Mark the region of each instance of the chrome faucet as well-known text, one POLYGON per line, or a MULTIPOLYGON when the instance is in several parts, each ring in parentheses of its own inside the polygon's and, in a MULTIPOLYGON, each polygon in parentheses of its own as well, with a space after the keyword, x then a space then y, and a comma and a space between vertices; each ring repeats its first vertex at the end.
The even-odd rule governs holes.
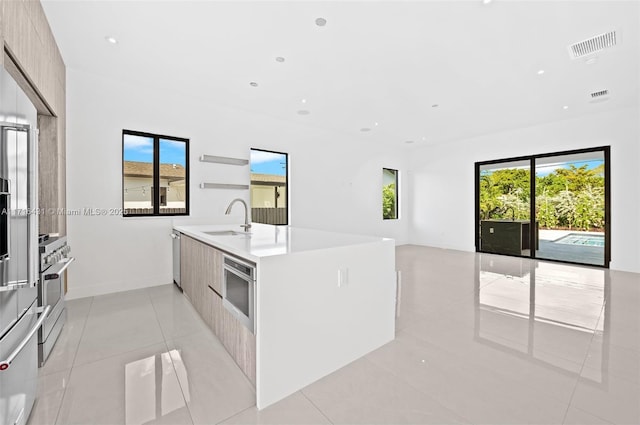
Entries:
POLYGON ((244 207, 245 217, 245 224, 240 226, 244 228, 247 233, 251 227, 250 218, 248 207, 246 203, 243 199, 239 198, 235 198, 237 199, 232 200, 225 212, 225 215, 229 215, 233 206, 236 202, 238 202, 242 203, 244 207))

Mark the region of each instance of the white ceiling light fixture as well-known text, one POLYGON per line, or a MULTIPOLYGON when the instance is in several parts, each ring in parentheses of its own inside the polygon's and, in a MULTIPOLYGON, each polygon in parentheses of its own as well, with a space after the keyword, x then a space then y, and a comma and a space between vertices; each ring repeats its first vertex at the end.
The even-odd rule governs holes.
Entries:
POLYGON ((380 124, 378 122, 374 122, 374 126, 378 127, 377 126, 380 124))
POLYGON ((280 56, 279 56, 275 58, 276 62, 282 63, 285 62, 285 58, 280 56))
POLYGON ((566 106, 563 106, 564 111, 565 110, 569 109, 569 106, 565 105, 566 106))
POLYGON ((537 71, 538 76, 539 75, 543 75, 545 72, 545 70, 543 69, 541 69, 537 71))
POLYGON ((326 25, 327 21, 325 18, 320 17, 315 20, 315 24, 320 27, 324 27, 326 25))
POLYGON ((302 103, 304 104, 308 101, 306 99, 302 99, 301 102, 302 103))
POLYGON ((493 1, 491 0, 482 0, 483 4, 486 5, 491 3, 493 1))
POLYGON ((115 38, 111 36, 105 36, 105 39, 108 43, 113 44, 117 44, 118 42, 119 41, 115 38))

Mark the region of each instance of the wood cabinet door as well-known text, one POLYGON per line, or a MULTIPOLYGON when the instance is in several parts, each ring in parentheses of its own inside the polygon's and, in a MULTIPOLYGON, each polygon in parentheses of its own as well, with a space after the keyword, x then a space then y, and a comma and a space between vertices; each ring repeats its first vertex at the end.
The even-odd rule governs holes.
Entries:
POLYGON ((186 297, 193 303, 193 296, 194 278, 193 274, 194 268, 193 244, 195 241, 182 233, 180 241, 180 263, 181 283, 181 287, 186 297))
POLYGON ((202 317, 205 304, 205 292, 207 271, 206 264, 207 262, 205 245, 183 234, 181 238, 181 285, 184 293, 198 312, 202 317))
POLYGON ((207 284, 211 286, 218 294, 222 295, 223 266, 223 255, 221 251, 211 246, 205 245, 207 264, 206 263, 207 271, 207 284))
POLYGON ((222 297, 223 271, 223 253, 217 249, 193 239, 183 234, 181 238, 181 285, 184 293, 196 310, 214 333, 254 385, 256 377, 256 340, 254 335, 223 306, 222 297))

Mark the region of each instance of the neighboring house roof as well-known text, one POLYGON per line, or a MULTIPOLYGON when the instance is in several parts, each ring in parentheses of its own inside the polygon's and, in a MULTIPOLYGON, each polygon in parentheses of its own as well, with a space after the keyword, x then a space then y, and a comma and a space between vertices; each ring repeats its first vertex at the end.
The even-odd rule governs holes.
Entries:
MULTIPOLYGON (((124 161, 123 165, 124 169, 124 177, 152 177, 153 173, 153 164, 148 162, 124 161)), ((183 179, 185 178, 185 168, 179 164, 164 164, 160 163, 160 178, 171 181, 183 179)))
POLYGON ((286 176, 277 175, 263 174, 251 173, 251 183, 257 184, 286 185, 286 176))

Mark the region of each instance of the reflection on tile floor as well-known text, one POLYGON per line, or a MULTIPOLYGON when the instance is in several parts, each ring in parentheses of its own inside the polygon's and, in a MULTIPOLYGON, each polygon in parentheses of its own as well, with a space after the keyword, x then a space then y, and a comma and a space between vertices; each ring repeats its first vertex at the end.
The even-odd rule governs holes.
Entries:
POLYGON ((446 423, 503 424, 537 423, 560 424, 640 424, 640 275, 524 259, 403 245, 397 249, 397 267, 402 273, 396 340, 260 412, 255 407, 255 393, 250 383, 179 291, 171 285, 69 301, 69 320, 46 366, 40 370, 40 388, 29 424, 297 424, 446 423))

